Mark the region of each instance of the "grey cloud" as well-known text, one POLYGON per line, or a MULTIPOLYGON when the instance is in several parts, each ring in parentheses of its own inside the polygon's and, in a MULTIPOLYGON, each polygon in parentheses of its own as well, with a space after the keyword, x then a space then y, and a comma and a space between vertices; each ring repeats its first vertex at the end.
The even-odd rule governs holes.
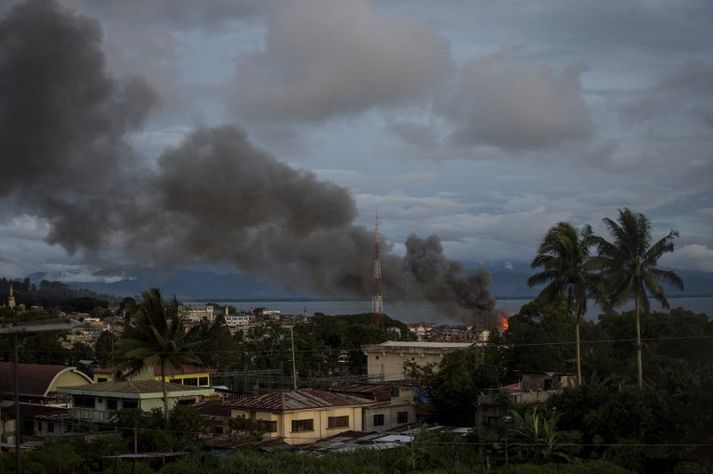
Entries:
POLYGON ((592 134, 592 123, 582 93, 580 78, 583 69, 582 65, 571 65, 558 73, 545 66, 529 62, 518 61, 506 54, 476 59, 465 65, 460 72, 453 89, 440 103, 438 110, 454 124, 453 138, 459 143, 467 145, 492 145, 506 149, 516 150, 545 148, 570 141, 588 139, 592 134))
MULTIPOLYGON (((118 82, 106 74, 98 23, 60 8, 54 3, 36 0, 12 8, 0 24, 0 127, 1 159, 0 200, 17 207, 15 214, 33 216, 13 223, 19 232, 34 234, 46 230, 48 243, 55 243, 93 263, 118 258, 148 265, 199 262, 230 262, 244 270, 283 283, 286 287, 329 294, 369 295, 373 233, 353 224, 357 212, 352 196, 342 187, 318 179, 313 173, 289 167, 252 145, 243 131, 231 126, 198 129, 189 134, 176 146, 164 151, 155 169, 137 158, 125 136, 141 124, 154 102, 154 94, 140 79, 118 82)), ((404 296, 408 268, 419 268, 418 255, 408 259, 409 267, 385 245, 383 261, 384 288, 396 299, 404 296)), ((440 287, 450 284, 462 305, 476 302, 489 283, 486 273, 461 278, 452 271, 440 287)), ((412 296, 421 295, 450 311, 455 305, 429 290, 431 279, 441 277, 421 269, 409 291, 412 296)), ((430 249, 428 259, 438 258, 451 268, 439 248, 430 249)), ((55 271, 77 273, 73 263, 56 267, 55 271)), ((19 269, 14 262, 4 262, 1 268, 13 272, 19 269)), ((9 238, 27 240, 25 234, 9 238)))
POLYGON ((381 18, 375 15, 368 0, 298 0, 289 3, 268 20, 268 29, 264 50, 240 64, 234 90, 236 107, 241 115, 256 119, 322 121, 330 117, 354 114, 379 105, 397 104, 413 100, 420 100, 437 86, 452 65, 447 42, 426 27, 403 18, 381 18))
POLYGON ((627 102, 623 108, 625 119, 636 121, 666 120, 670 123, 676 123, 677 115, 682 114, 695 122, 700 123, 709 128, 713 128, 713 100, 710 95, 713 90, 713 63, 700 60, 689 60, 659 76, 655 86, 639 93, 639 97, 627 102))

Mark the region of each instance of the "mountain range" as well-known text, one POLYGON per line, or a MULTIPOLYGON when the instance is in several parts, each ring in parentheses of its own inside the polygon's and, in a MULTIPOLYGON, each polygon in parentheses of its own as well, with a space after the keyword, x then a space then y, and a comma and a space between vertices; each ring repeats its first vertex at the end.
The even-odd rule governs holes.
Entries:
MULTIPOLYGON (((212 299, 219 300, 317 299, 325 299, 321 296, 307 293, 289 293, 276 284, 256 278, 244 273, 206 268, 149 269, 145 268, 122 269, 121 275, 128 275, 123 278, 102 278, 104 271, 93 281, 74 281, 68 284, 76 288, 83 288, 102 294, 108 294, 122 297, 137 295, 149 288, 159 287, 164 295, 173 295, 182 300, 212 299)), ((491 294, 497 298, 534 297, 539 289, 527 287, 527 279, 534 271, 525 263, 497 262, 480 263, 476 262, 463 262, 464 272, 477 268, 486 268, 492 276, 491 294)), ((668 296, 713 296, 713 273, 684 270, 680 270, 676 272, 683 278, 686 287, 684 292, 668 289, 668 296)), ((41 272, 30 276, 31 281, 39 281, 46 277, 41 272)))

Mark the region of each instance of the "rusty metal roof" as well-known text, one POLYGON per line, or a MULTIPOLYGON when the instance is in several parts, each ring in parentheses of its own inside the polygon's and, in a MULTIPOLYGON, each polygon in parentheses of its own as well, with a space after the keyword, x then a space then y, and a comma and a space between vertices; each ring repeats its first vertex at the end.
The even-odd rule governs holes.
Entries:
POLYGON ((286 411, 324 408, 340 406, 356 406, 371 405, 373 401, 353 396, 314 389, 300 389, 291 391, 277 391, 265 394, 234 400, 227 403, 231 408, 238 409, 272 411, 286 411))

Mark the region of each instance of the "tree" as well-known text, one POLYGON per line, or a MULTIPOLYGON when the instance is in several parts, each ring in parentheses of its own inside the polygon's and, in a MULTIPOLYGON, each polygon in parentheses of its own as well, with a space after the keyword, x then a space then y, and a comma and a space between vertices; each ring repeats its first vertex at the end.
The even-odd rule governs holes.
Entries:
POLYGON ((643 386, 643 376, 640 313, 642 307, 648 314, 649 304, 647 291, 667 310, 669 305, 661 283, 667 283, 676 288, 683 290, 683 281, 675 272, 663 270, 656 267, 659 259, 665 254, 674 251, 674 243, 680 234, 673 229, 663 238, 651 245, 651 223, 643 214, 631 212, 628 208, 619 209, 619 216, 616 222, 608 218, 603 219, 613 240, 610 242, 599 236, 592 237, 598 249, 598 256, 593 258, 594 265, 601 270, 601 284, 599 288, 599 299, 607 309, 622 305, 633 298, 635 308, 638 381, 639 386, 643 386))
POLYGON ((566 298, 568 314, 574 310, 575 320, 576 360, 577 381, 579 385, 582 381, 580 341, 580 323, 582 315, 586 312, 587 298, 594 286, 595 276, 592 271, 592 264, 589 252, 594 243, 591 227, 586 224, 580 231, 568 222, 560 222, 548 231, 538 250, 538 254, 531 263, 533 268, 543 267, 543 271, 535 274, 528 279, 528 286, 547 284, 537 297, 543 303, 552 302, 560 298, 566 298))
POLYGON ((116 346, 117 350, 117 360, 122 360, 126 376, 134 375, 148 367, 159 366, 162 386, 165 421, 168 426, 169 412, 165 375, 166 368, 180 366, 193 363, 200 363, 200 359, 192 351, 199 341, 192 341, 188 338, 178 311, 178 303, 175 299, 168 305, 162 300, 159 289, 152 289, 142 294, 142 301, 138 306, 136 316, 132 325, 127 326, 116 346))

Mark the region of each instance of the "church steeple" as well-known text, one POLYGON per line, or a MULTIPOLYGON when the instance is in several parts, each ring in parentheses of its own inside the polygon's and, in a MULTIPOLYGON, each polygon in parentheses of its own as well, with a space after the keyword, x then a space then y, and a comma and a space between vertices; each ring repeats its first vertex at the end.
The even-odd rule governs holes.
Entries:
POLYGON ((16 302, 15 301, 13 288, 12 283, 10 286, 8 298, 8 307, 12 310, 14 310, 16 306, 16 302))

